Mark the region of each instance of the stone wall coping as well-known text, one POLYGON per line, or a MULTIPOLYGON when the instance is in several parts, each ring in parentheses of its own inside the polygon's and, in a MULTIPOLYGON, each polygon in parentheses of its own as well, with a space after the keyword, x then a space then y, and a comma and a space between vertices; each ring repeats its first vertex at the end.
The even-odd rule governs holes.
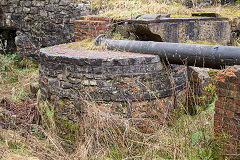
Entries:
POLYGON ((75 59, 79 59, 83 58, 90 59, 131 59, 133 58, 135 59, 142 58, 150 58, 155 60, 155 62, 159 62, 159 60, 158 56, 154 55, 146 54, 135 53, 127 52, 121 52, 105 50, 104 51, 94 50, 90 50, 86 49, 79 45, 77 45, 77 41, 76 43, 64 44, 51 47, 44 48, 40 49, 40 56, 57 57, 65 57, 75 59))
POLYGON ((160 60, 158 56, 154 55, 143 54, 126 52, 119 52, 104 50, 106 51, 90 50, 85 49, 79 45, 78 47, 75 43, 69 43, 71 44, 66 44, 40 49, 40 59, 49 61, 65 63, 70 64, 74 64, 82 66, 91 65, 98 67, 111 66, 123 66, 136 65, 140 66, 144 64, 145 65, 154 65, 160 62, 160 60), (69 48, 69 47, 74 44, 75 44, 74 48, 69 48))
POLYGON ((121 19, 116 21, 120 23, 122 22, 123 23, 127 22, 129 23, 133 23, 146 24, 153 23, 170 22, 179 22, 196 21, 210 21, 208 20, 217 21, 225 21, 230 19, 223 17, 218 18, 214 17, 196 17, 192 18, 164 18, 157 20, 143 20, 127 19, 121 19))

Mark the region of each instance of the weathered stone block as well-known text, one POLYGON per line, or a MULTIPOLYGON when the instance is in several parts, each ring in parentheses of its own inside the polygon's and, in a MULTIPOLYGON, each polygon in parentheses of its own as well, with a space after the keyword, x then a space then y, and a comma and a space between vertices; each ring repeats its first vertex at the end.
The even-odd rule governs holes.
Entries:
POLYGON ((0 3, 0 5, 3 5, 4 6, 8 4, 8 0, 1 0, 0 3))

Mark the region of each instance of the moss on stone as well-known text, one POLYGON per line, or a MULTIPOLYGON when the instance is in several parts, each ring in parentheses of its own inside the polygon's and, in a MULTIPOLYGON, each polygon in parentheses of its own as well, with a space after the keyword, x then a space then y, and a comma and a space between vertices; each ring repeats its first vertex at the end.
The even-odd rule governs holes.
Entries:
POLYGON ((94 43, 94 39, 92 38, 87 38, 87 39, 80 41, 72 43, 70 43, 66 44, 70 47, 69 48, 77 49, 80 48, 84 48, 90 50, 103 50, 107 49, 103 46, 95 46, 94 43))
POLYGON ((221 43, 214 41, 200 41, 202 40, 194 41, 188 40, 186 41, 185 42, 185 43, 196 44, 210 45, 223 45, 221 43))

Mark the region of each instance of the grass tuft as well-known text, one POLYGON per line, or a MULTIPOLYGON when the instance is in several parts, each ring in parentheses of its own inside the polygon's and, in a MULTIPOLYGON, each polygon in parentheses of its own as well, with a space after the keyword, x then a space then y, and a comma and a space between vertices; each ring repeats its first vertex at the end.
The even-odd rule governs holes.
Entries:
POLYGON ((19 102, 30 93, 29 85, 34 79, 38 77, 38 70, 37 65, 28 60, 24 59, 24 63, 23 61, 19 62, 17 58, 17 54, 10 54, 8 55, 0 55, 0 99, 5 98, 13 99, 15 101, 19 102))
POLYGON ((169 14, 169 13, 174 17, 191 17, 191 13, 196 12, 207 12, 211 13, 214 12, 219 14, 223 17, 227 17, 231 19, 240 16, 240 14, 239 5, 229 6, 230 5, 222 6, 219 4, 216 6, 203 7, 195 8, 187 8, 181 4, 184 1, 171 1, 153 0, 149 1, 143 0, 136 0, 132 1, 122 0, 107 0, 103 1, 99 0, 92 0, 91 2, 93 11, 98 12, 102 15, 104 16, 108 16, 114 18, 130 18, 134 15, 141 14, 169 14))

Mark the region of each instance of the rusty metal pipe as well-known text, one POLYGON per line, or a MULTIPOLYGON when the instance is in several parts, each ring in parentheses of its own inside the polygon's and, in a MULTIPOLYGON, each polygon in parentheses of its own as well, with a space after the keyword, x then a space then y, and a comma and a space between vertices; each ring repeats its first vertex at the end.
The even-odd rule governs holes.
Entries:
POLYGON ((180 65, 184 64, 190 66, 203 67, 210 68, 214 68, 218 69, 226 67, 224 66, 240 65, 240 47, 227 46, 217 45, 203 45, 197 44, 175 43, 161 42, 145 41, 123 40, 114 40, 110 39, 105 35, 99 35, 95 41, 95 45, 104 45, 110 50, 115 50, 131 52, 147 54, 151 54, 158 55, 162 59, 172 64, 180 64, 180 65))

